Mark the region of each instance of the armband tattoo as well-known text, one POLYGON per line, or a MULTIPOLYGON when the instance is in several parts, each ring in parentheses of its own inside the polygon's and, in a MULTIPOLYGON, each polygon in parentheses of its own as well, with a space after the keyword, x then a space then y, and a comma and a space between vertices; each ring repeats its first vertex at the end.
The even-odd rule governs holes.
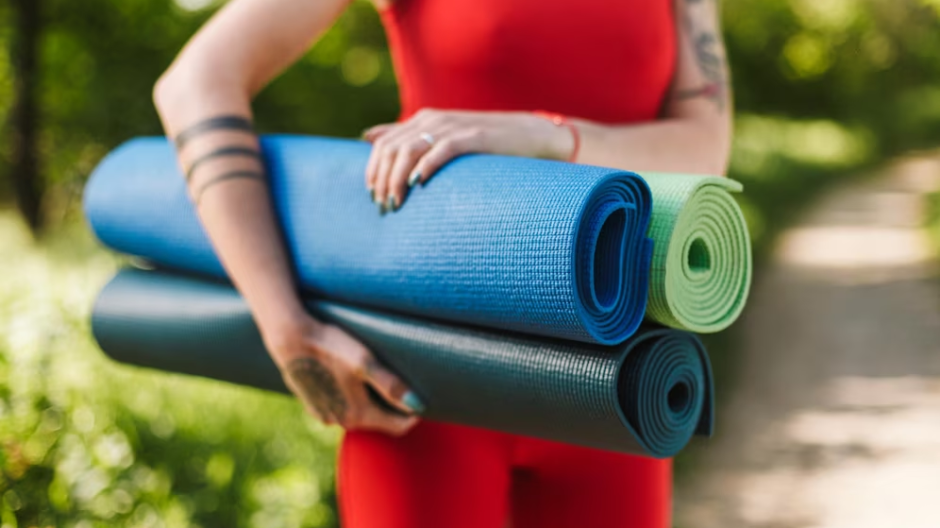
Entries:
POLYGON ((261 153, 255 149, 248 147, 236 147, 226 147, 215 150, 201 156, 192 162, 186 172, 186 181, 189 182, 198 166, 210 160, 222 157, 235 156, 245 156, 254 158, 261 162, 261 153))
POLYGON ((194 124, 180 132, 175 138, 174 142, 177 149, 182 149, 185 144, 194 138, 207 132, 218 130, 234 130, 254 133, 254 128, 250 120, 242 116, 228 115, 226 116, 219 116, 207 119, 194 124))
POLYGON ((199 187, 197 191, 193 193, 193 202, 198 206, 202 197, 207 189, 221 182, 237 179, 254 179, 262 182, 266 181, 265 175, 261 171, 240 170, 236 171, 231 171, 222 173, 212 178, 199 187))

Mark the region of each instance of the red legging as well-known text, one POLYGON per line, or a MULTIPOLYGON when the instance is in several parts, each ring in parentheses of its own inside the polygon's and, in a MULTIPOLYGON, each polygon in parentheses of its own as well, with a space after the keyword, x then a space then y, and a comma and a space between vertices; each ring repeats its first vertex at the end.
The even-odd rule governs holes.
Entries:
POLYGON ((349 432, 344 438, 339 461, 339 503, 344 528, 638 528, 668 528, 671 520, 671 462, 596 450, 467 427, 423 421, 404 437, 396 438, 379 433, 349 432))

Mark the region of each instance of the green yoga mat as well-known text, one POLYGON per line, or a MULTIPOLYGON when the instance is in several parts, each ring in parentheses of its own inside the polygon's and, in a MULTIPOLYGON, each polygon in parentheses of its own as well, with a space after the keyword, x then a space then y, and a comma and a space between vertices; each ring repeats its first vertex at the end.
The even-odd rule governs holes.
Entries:
POLYGON ((752 266, 750 238, 742 211, 729 192, 741 192, 742 184, 726 178, 688 175, 642 173, 651 190, 654 203, 649 234, 654 243, 646 317, 665 325, 701 333, 711 333, 725 329, 735 321, 745 306, 751 282, 752 266))
MULTIPOLYGON (((672 329, 643 328, 624 344, 613 347, 531 337, 428 322, 320 301, 309 301, 308 306, 315 315, 344 327, 365 343, 387 366, 401 375, 426 404, 424 418, 475 426, 591 447, 655 457, 671 457, 680 451, 694 434, 711 435, 713 419, 712 379, 708 357, 701 343, 693 334, 672 329)), ((266 352, 244 301, 230 286, 162 272, 127 270, 120 272, 102 291, 93 310, 92 330, 103 351, 118 361, 174 372, 203 376, 285 393, 279 373, 266 352)))

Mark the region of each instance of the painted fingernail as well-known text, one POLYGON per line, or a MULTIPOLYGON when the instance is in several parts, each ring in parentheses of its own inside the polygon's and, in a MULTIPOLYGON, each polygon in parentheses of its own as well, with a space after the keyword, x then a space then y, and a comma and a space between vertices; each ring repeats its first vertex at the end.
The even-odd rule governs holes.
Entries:
POLYGON ((425 410, 425 405, 417 395, 411 391, 407 391, 402 398, 402 403, 406 406, 411 409, 417 414, 422 414, 425 410))
POLYGON ((374 188, 368 188, 368 191, 370 195, 370 200, 373 202, 375 202, 375 192, 374 188))
POLYGON ((385 205, 383 201, 379 199, 375 199, 375 203, 378 209, 380 215, 384 215, 386 211, 386 209, 385 205))
POLYGON ((360 135, 360 139, 365 140, 370 129, 367 128, 362 131, 360 135))
POLYGON ((387 199, 387 204, 386 206, 387 210, 393 212, 397 210, 397 205, 395 197, 393 195, 389 195, 387 199))
POLYGON ((409 188, 413 187, 420 181, 421 177, 421 173, 416 171, 410 175, 407 183, 409 188))

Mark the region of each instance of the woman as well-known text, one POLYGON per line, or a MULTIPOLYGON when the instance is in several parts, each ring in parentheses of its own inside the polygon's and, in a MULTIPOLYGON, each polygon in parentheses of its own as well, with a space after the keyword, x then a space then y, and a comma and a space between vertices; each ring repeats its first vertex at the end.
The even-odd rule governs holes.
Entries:
MULTIPOLYGON (((271 354, 291 388, 314 416, 347 429, 338 469, 341 515, 346 527, 390 528, 613 527, 662 528, 670 525, 671 462, 622 455, 445 424, 418 421, 423 404, 357 340, 339 328, 316 321, 303 310, 273 216, 255 136, 250 131, 250 98, 299 56, 331 24, 349 0, 232 0, 193 38, 155 87, 155 101, 168 135, 175 138, 201 220, 231 278, 249 304, 271 354), (374 403, 367 386, 400 412, 374 403)), ((558 159, 636 170, 723 174, 730 143, 730 107, 723 50, 718 33, 716 0, 447 0, 378 0, 403 95, 401 121, 377 126, 364 133, 374 146, 364 178, 364 199, 368 191, 381 213, 394 213, 447 161, 466 152, 483 152, 558 159)))

